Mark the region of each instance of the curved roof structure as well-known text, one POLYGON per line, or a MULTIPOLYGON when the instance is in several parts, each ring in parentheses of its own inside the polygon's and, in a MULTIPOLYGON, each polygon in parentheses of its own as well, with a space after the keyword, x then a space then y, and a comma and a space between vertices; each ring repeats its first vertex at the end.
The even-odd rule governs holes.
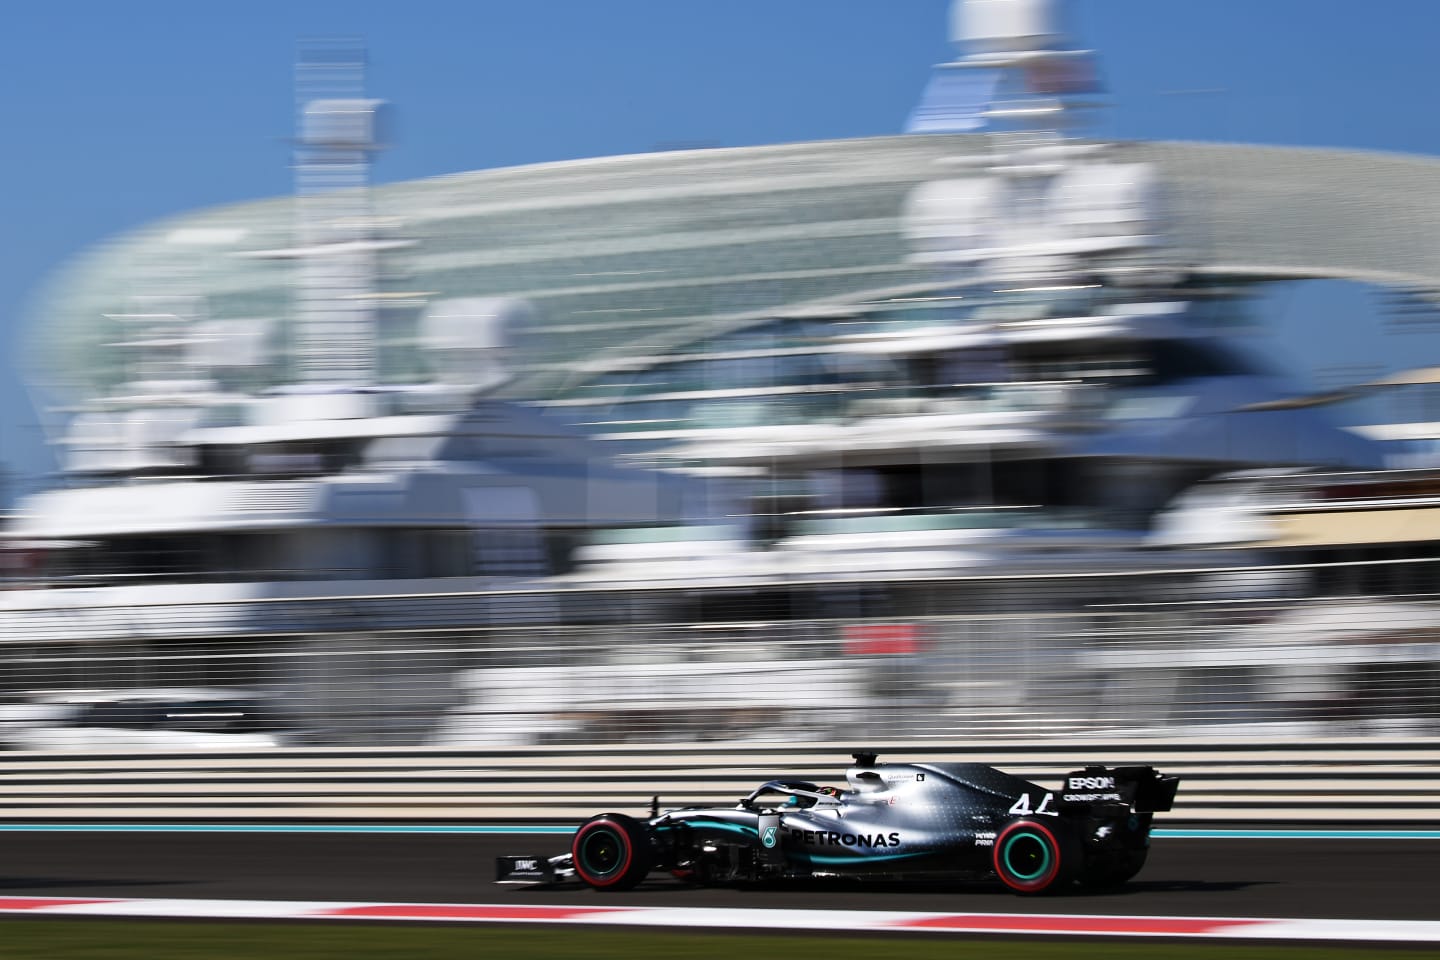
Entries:
POLYGON ((1176 212, 1183 241, 1190 247, 1195 271, 1215 275, 1266 279, 1337 278, 1414 288, 1430 296, 1440 284, 1440 158, 1372 152, 1173 142, 1129 145, 1133 157, 1158 162, 1177 199, 1176 212))
MULTIPOLYGON (((895 137, 626 156, 475 172, 374 188, 375 215, 395 234, 417 242, 387 259, 380 285, 382 379, 405 380, 426 366, 424 353, 415 349, 419 312, 433 299, 466 296, 513 296, 533 303, 537 320, 514 343, 512 395, 550 397, 585 380, 585 363, 598 357, 653 354, 781 310, 934 283, 934 268, 910 263, 901 233, 903 200, 918 182, 956 174, 953 162, 989 149, 985 135, 895 137)), ((1125 159, 1155 162, 1170 190, 1183 262, 1196 274, 1244 280, 1342 277, 1428 290, 1440 287, 1440 159, 1343 151, 1180 143, 1129 143, 1112 148, 1125 159)), ((31 326, 40 364, 54 381, 88 394, 123 379, 113 319, 145 296, 193 293, 208 317, 264 329, 272 363, 247 374, 263 383, 285 381, 293 264, 244 256, 246 252, 292 245, 292 200, 278 198, 188 214, 142 228, 85 254, 63 268, 37 302, 31 326)))

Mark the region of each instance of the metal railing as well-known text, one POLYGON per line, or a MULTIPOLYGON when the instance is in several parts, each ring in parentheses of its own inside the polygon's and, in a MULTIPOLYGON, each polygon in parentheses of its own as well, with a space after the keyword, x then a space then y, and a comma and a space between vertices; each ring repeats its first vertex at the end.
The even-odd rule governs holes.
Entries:
POLYGON ((162 600, 62 592, 0 608, 0 741, 18 749, 253 749, 257 730, 276 746, 480 747, 826 740, 945 738, 965 742, 1081 736, 1317 738, 1431 736, 1440 730, 1440 599, 1426 590, 1437 570, 1432 561, 875 581, 843 580, 634 589, 429 593, 186 602, 179 587, 162 600), (95 703, 141 696, 171 704, 175 715, 109 728, 95 721, 95 703), (195 708, 194 697, 249 703, 234 725, 195 708))
MULTIPOLYGON (((112 821, 116 820, 375 821, 543 821, 575 823, 605 809, 643 815, 655 796, 665 808, 690 804, 729 805, 767 779, 779 775, 839 784, 855 743, 798 743, 781 746, 730 743, 497 748, 467 750, 331 748, 224 754, 11 754, 0 768, 0 820, 112 821)), ((1174 811, 1161 816, 1164 824, 1262 824, 1274 826, 1440 826, 1440 751, 1433 739, 1312 741, 1283 747, 1270 740, 1102 740, 1068 737, 1061 741, 958 744, 941 739, 864 742, 886 761, 967 761, 991 764, 1042 785, 1058 785, 1065 774, 1087 764, 1150 764, 1182 779, 1174 811)))

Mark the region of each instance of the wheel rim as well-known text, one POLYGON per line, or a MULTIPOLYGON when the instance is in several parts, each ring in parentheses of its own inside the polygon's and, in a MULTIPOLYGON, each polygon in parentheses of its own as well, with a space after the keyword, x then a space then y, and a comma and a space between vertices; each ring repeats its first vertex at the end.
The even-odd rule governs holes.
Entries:
POLYGON ((578 858, 583 871, 598 879, 605 879, 621 871, 628 858, 626 840, 614 829, 606 825, 592 829, 583 836, 577 845, 578 858))
POLYGON ((1033 882, 1044 876, 1052 865, 1052 856, 1049 843, 1038 834, 1028 831, 1021 831, 1011 836, 1005 843, 1002 854, 1004 864, 1009 873, 1017 880, 1024 882, 1033 882))

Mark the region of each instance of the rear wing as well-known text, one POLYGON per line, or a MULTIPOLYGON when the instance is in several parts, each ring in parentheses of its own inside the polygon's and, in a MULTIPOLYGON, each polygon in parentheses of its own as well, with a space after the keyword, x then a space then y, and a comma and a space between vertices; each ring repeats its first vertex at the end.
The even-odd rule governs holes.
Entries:
POLYGON ((1137 813, 1171 811, 1180 780, 1177 776, 1164 776, 1150 766, 1124 766, 1112 768, 1094 764, 1066 775, 1059 798, 1061 808, 1077 808, 1121 804, 1137 813))

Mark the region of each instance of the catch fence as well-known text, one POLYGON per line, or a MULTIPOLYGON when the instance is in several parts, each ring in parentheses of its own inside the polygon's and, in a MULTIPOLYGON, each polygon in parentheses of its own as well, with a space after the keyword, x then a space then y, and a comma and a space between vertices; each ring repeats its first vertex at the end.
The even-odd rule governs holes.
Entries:
POLYGON ((93 591, 10 592, 0 608, 0 741, 17 749, 122 750, 390 747, 459 748, 724 742, 997 741, 1081 737, 1322 739, 1424 737, 1440 732, 1440 597, 1431 591, 1435 561, 1412 561, 912 579, 704 584, 624 590, 587 588, 252 599, 163 599, 109 606, 93 591))

